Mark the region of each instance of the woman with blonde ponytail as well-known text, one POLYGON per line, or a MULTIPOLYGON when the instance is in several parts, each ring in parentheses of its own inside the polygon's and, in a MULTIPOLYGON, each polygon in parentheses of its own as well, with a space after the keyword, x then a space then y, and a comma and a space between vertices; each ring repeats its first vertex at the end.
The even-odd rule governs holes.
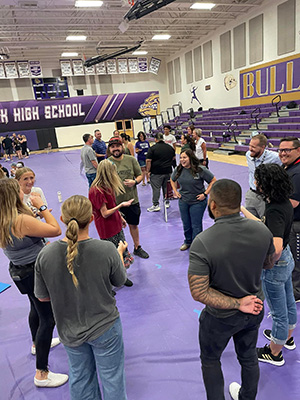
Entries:
POLYGON ((56 387, 62 385, 68 380, 68 376, 64 374, 58 374, 50 372, 48 368, 48 358, 50 348, 60 343, 58 338, 52 339, 52 335, 55 324, 50 303, 42 303, 34 296, 34 267, 36 259, 39 253, 45 245, 44 237, 55 237, 61 234, 61 230, 57 221, 49 211, 41 198, 38 194, 31 194, 30 199, 32 204, 40 213, 45 220, 45 223, 35 218, 33 213, 23 202, 23 194, 16 179, 0 179, 0 245, 10 262, 9 267, 10 274, 15 284, 21 293, 27 295, 30 302, 29 323, 33 344, 31 348, 31 353, 36 356, 36 373, 34 379, 34 384, 39 387, 56 387))
POLYGON ((35 295, 42 301, 52 300, 51 302, 59 336, 66 349, 69 358, 70 392, 72 400, 93 399, 101 399, 99 384, 97 376, 97 368, 100 377, 103 390, 103 398, 107 400, 126 400, 125 378, 124 371, 124 352, 121 323, 115 299, 112 293, 112 286, 122 286, 126 280, 126 271, 123 265, 123 252, 127 246, 127 242, 120 242, 117 250, 111 242, 93 239, 89 237, 89 225, 93 221, 92 206, 91 202, 84 196, 76 195, 66 200, 62 205, 61 214, 61 220, 67 227, 64 239, 49 244, 40 252, 36 264, 35 287, 35 295))

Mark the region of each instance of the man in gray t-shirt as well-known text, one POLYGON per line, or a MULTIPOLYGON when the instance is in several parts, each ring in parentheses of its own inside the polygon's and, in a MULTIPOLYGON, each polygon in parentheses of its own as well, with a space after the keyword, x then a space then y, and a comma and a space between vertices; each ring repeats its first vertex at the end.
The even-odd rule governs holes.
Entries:
POLYGON ((81 150, 81 164, 83 168, 84 166, 85 173, 89 183, 89 187, 90 187, 96 176, 97 169, 98 165, 97 158, 93 149, 92 150, 92 145, 94 140, 92 135, 87 133, 83 135, 83 140, 85 144, 83 148, 81 150))
POLYGON ((236 182, 226 179, 220 179, 212 187, 208 204, 210 216, 215 219, 215 224, 197 236, 191 245, 188 275, 191 294, 194 299, 206 305, 200 316, 199 340, 200 346, 203 377, 208 399, 224 399, 224 383, 220 360, 221 356, 232 336, 234 342, 236 353, 242 369, 242 386, 235 382, 230 385, 229 390, 233 400, 244 399, 255 400, 259 376, 259 370, 256 349, 258 331, 263 315, 263 296, 261 286, 261 273, 263 268, 271 268, 274 264, 274 248, 272 234, 263 223, 242 218, 239 213, 241 200, 241 188, 236 182))

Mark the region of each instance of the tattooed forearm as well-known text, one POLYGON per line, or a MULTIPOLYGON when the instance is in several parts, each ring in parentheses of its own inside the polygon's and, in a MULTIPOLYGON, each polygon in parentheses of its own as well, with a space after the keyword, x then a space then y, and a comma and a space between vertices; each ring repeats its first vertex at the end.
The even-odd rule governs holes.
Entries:
POLYGON ((240 303, 238 299, 227 296, 223 294, 216 290, 209 287, 209 276, 188 275, 189 284, 191 293, 194 300, 215 308, 224 309, 239 309, 240 303))

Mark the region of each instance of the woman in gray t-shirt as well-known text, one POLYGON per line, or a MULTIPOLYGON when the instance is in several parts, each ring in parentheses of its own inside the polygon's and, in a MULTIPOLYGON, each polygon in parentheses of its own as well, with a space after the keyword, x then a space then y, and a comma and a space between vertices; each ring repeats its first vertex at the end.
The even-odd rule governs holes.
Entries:
POLYGON ((103 390, 103 397, 112 400, 126 400, 125 378, 124 371, 124 353, 121 322, 115 299, 112 293, 112 286, 122 286, 126 280, 126 271, 122 262, 127 243, 120 242, 118 249, 111 242, 93 239, 89 237, 89 225, 93 220, 91 203, 85 196, 75 195, 66 200, 62 205, 61 218, 67 227, 65 237, 61 240, 49 244, 41 251, 36 261, 35 280, 35 296, 44 302, 50 301, 50 297, 59 336, 67 352, 69 363, 70 394, 72 400, 93 399, 101 399, 97 373, 98 368, 103 390))
POLYGON ((192 150, 189 149, 184 151, 180 155, 180 164, 173 172, 171 178, 171 183, 175 196, 179 198, 179 208, 184 230, 185 241, 180 248, 181 251, 187 250, 198 233, 202 232, 202 223, 203 215, 207 205, 207 197, 213 184, 216 180, 213 174, 205 167, 201 166, 200 162, 194 154, 192 150), (178 191, 176 183, 177 180, 180 186, 178 191), (208 187, 205 189, 204 183, 208 182, 208 187))

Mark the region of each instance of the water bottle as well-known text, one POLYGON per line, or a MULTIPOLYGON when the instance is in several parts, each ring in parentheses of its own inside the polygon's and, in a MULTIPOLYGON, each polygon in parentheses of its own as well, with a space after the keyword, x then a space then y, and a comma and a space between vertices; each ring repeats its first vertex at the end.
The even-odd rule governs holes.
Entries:
POLYGON ((62 200, 62 195, 60 191, 57 192, 58 200, 61 204, 62 200))

